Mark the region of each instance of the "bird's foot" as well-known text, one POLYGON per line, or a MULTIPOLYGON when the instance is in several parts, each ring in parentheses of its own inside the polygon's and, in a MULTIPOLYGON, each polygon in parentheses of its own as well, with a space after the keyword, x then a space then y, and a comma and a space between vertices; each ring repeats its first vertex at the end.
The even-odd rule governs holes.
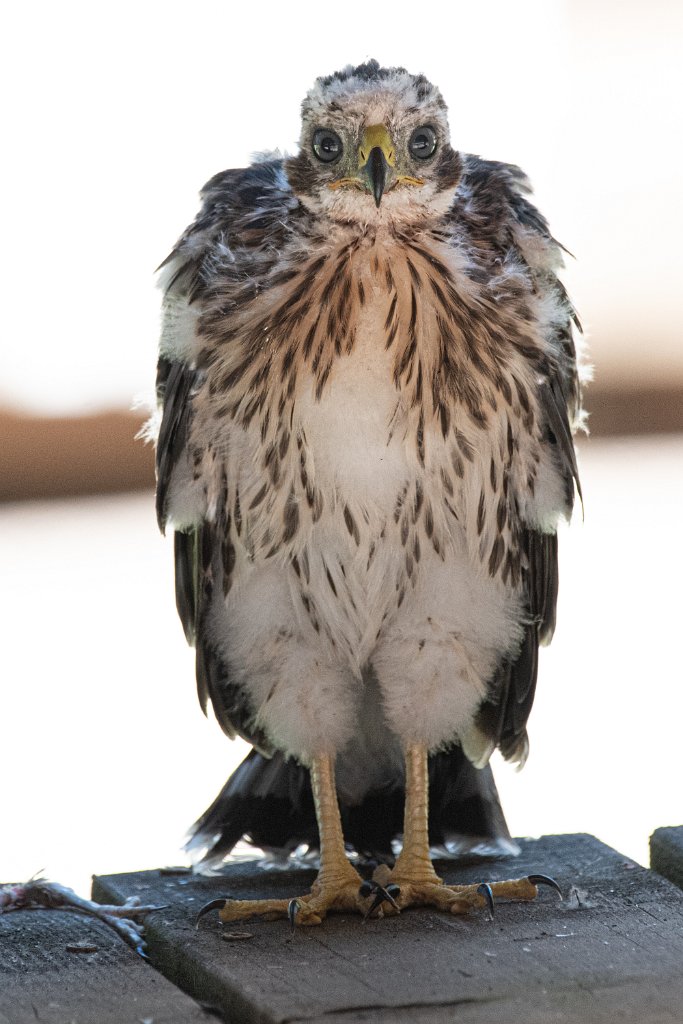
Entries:
POLYGON ((395 907, 384 905, 384 912, 387 916, 409 907, 420 906, 432 906, 439 910, 452 914, 465 914, 477 909, 485 909, 493 917, 495 901, 532 901, 537 897, 539 886, 553 887, 562 899, 561 890, 554 880, 545 875, 535 874, 516 879, 465 885, 446 885, 436 874, 431 866, 421 864, 412 870, 397 864, 392 872, 382 865, 374 874, 374 879, 385 891, 390 889, 395 907))
MULTIPOLYGON (((223 899, 213 900, 199 911, 197 921, 212 910, 218 909, 221 922, 225 923, 245 920, 254 917, 270 920, 288 918, 293 929, 298 925, 309 926, 320 924, 330 912, 354 912, 368 916, 369 912, 374 912, 380 905, 374 906, 378 893, 375 883, 365 883, 347 860, 346 865, 336 870, 321 872, 312 886, 310 893, 291 899, 265 899, 253 900, 223 899)), ((383 892, 380 904, 391 905, 391 896, 383 892)))

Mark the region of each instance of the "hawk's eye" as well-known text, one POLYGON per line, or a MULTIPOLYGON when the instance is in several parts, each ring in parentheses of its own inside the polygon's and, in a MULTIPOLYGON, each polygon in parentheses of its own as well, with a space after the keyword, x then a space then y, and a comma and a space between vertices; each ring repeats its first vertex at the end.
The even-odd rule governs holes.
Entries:
POLYGON ((312 142, 312 148, 315 155, 321 162, 328 163, 333 163, 341 157, 343 149, 342 142, 340 138, 335 132, 328 129, 317 129, 314 134, 312 142))
POLYGON ((431 126, 425 125, 414 130, 410 138, 408 147, 411 156, 422 161, 432 156, 436 150, 437 146, 437 137, 435 131, 431 126))

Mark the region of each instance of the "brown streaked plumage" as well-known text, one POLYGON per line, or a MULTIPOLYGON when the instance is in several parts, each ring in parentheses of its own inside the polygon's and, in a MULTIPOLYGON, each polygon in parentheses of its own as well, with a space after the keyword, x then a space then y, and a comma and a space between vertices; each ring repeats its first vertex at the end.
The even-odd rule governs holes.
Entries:
POLYGON ((157 450, 159 522, 175 528, 177 605, 189 640, 197 646, 197 683, 203 708, 210 699, 225 732, 245 736, 256 747, 196 827, 195 841, 209 860, 220 860, 242 834, 270 848, 322 843, 322 870, 314 896, 303 899, 303 919, 315 924, 329 910, 364 906, 340 851, 340 832, 359 852, 388 857, 401 832, 405 847, 393 873, 405 889, 402 906, 423 899, 454 911, 477 904, 481 895, 439 891, 426 863, 426 843, 451 851, 511 846, 487 760, 497 745, 507 758, 526 759, 526 724, 535 690, 538 646, 553 634, 557 587, 556 522, 571 512, 578 476, 571 435, 580 417, 580 388, 572 330, 579 323, 557 275, 562 250, 529 200, 529 185, 519 168, 458 153, 451 147, 443 97, 424 77, 368 63, 319 80, 302 105, 301 152, 214 176, 204 189, 202 210, 164 265, 166 291, 158 386, 162 415, 157 450), (329 791, 336 774, 342 825, 329 791))

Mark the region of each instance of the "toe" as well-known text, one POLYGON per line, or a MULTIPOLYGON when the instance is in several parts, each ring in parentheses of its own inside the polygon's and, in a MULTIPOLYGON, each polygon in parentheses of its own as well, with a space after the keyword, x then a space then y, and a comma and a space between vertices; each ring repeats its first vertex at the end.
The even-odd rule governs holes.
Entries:
POLYGON ((277 899, 267 900, 233 900, 227 899, 219 913, 219 919, 224 923, 247 919, 256 916, 268 921, 288 917, 289 901, 277 899))

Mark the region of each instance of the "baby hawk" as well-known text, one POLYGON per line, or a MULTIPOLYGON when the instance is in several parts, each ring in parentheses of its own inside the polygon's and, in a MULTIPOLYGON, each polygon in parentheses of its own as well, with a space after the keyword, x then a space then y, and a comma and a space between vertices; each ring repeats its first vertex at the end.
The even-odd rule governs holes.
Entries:
POLYGON ((158 379, 157 509, 162 531, 170 522, 175 532, 176 601, 188 640, 195 645, 198 695, 204 710, 209 700, 226 734, 243 736, 255 747, 195 828, 195 841, 209 861, 220 861, 242 835, 267 848, 320 847, 320 871, 311 893, 288 900, 218 901, 224 922, 258 914, 316 924, 334 910, 387 913, 424 903, 458 914, 501 897, 532 900, 545 875, 482 886, 444 886, 432 866, 429 849, 451 853, 483 843, 512 847, 487 761, 495 749, 521 763, 527 755, 526 723, 535 693, 538 647, 553 633, 557 587, 557 522, 570 516, 578 478, 571 433, 579 415, 580 390, 571 324, 579 324, 557 275, 562 250, 528 199, 529 182, 517 167, 459 153, 451 147, 445 102, 424 76, 370 62, 318 79, 303 103, 300 151, 292 158, 269 157, 213 177, 202 191, 203 208, 164 264, 165 296, 158 379), (402 850, 383 879, 363 884, 344 847, 388 861, 399 836, 402 850))

